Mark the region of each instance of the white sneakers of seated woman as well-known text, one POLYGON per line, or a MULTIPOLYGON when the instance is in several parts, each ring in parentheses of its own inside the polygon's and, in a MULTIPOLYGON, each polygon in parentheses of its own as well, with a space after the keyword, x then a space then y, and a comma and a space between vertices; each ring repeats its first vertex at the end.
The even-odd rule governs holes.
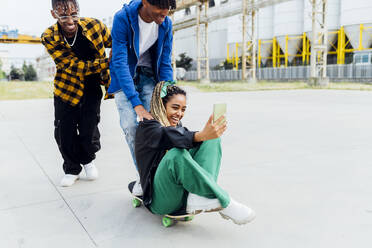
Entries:
POLYGON ((211 199, 204 197, 191 193, 190 192, 187 199, 187 203, 186 210, 189 213, 194 214, 202 212, 209 212, 218 211, 222 209, 221 205, 218 199, 215 198, 211 199))
POLYGON ((219 212, 221 216, 225 219, 230 219, 236 224, 240 225, 248 223, 254 220, 256 216, 255 211, 250 208, 238 202, 231 198, 228 206, 219 212))
POLYGON ((190 193, 187 200, 187 206, 186 211, 189 213, 210 212, 219 211, 220 215, 225 219, 230 219, 236 224, 240 225, 252 222, 256 215, 254 211, 250 208, 230 198, 230 204, 225 208, 223 210, 220 203, 217 198, 211 199, 194 194, 190 193))
MULTIPOLYGON (((98 171, 93 161, 91 163, 84 165, 83 166, 86 175, 85 178, 87 180, 94 180, 98 178, 98 171)), ((80 178, 79 175, 65 174, 61 181, 61 186, 63 187, 67 187, 71 186, 80 178)))

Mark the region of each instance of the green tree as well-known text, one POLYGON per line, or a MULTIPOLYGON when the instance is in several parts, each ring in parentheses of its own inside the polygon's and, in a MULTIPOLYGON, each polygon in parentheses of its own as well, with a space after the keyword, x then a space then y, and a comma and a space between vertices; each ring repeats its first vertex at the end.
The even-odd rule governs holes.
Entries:
POLYGON ((6 74, 5 73, 2 69, 2 67, 3 63, 1 59, 0 60, 0 80, 4 78, 6 78, 6 74))
POLYGON ((224 61, 212 68, 215 70, 229 70, 233 69, 233 65, 234 67, 233 63, 229 62, 226 60, 224 60, 224 61))
POLYGON ((28 69, 26 62, 24 61, 22 68, 23 73, 26 74, 26 73, 28 69))
POLYGON ((3 79, 3 75, 2 66, 2 62, 0 58, 0 79, 3 79))
POLYGON ((13 80, 23 80, 24 78, 24 74, 23 70, 22 70, 18 68, 15 68, 12 64, 10 74, 10 79, 13 80))
POLYGON ((233 69, 234 66, 233 63, 229 62, 226 60, 225 60, 223 65, 225 70, 229 70, 233 69))
POLYGON ((36 71, 33 66, 32 64, 28 65, 28 66, 24 63, 23 67, 24 77, 25 81, 36 81, 37 77, 37 75, 36 71))
POLYGON ((192 64, 191 63, 193 59, 187 56, 186 53, 182 53, 179 55, 180 59, 178 60, 176 60, 176 67, 181 67, 185 69, 187 72, 192 66, 192 64))

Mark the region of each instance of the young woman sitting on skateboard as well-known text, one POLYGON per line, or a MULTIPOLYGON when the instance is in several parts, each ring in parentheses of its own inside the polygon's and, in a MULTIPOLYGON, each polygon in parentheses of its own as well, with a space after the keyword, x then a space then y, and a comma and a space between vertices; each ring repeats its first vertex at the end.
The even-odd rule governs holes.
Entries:
POLYGON ((173 213, 186 208, 186 213, 193 213, 217 211, 226 219, 232 219, 235 224, 244 224, 253 220, 255 216, 254 210, 232 199, 217 183, 221 158, 221 150, 220 137, 225 131, 227 127, 224 115, 212 124, 213 114, 209 119, 201 132, 190 131, 181 125, 180 121, 183 117, 186 110, 186 92, 171 82, 161 82, 156 85, 153 93, 151 103, 151 114, 154 119, 150 120, 145 119, 140 123, 136 132, 135 145, 135 154, 139 171, 141 183, 144 192, 143 203, 152 213, 161 215, 173 213))

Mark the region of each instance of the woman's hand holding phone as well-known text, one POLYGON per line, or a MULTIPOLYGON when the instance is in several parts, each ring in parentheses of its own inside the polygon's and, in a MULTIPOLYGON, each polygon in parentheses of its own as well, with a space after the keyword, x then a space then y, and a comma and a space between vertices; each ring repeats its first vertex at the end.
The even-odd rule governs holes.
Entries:
POLYGON ((202 131, 198 132, 195 133, 194 140, 196 142, 207 141, 205 140, 215 139, 219 137, 225 132, 227 128, 227 124, 226 120, 225 115, 220 116, 214 123, 213 121, 214 115, 211 115, 209 119, 205 125, 202 131))

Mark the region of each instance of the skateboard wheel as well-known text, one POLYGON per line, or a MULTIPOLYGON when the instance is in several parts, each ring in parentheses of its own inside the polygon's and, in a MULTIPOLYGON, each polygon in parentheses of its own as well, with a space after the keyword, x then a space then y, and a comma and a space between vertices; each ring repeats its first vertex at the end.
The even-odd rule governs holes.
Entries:
POLYGON ((134 198, 132 201, 132 204, 134 208, 136 208, 140 206, 141 204, 141 202, 137 199, 134 198))
POLYGON ((165 227, 169 227, 173 225, 174 224, 174 220, 171 220, 173 219, 167 217, 163 217, 162 222, 163 226, 165 227))
POLYGON ((194 216, 188 216, 184 218, 184 221, 189 221, 193 220, 194 216))

